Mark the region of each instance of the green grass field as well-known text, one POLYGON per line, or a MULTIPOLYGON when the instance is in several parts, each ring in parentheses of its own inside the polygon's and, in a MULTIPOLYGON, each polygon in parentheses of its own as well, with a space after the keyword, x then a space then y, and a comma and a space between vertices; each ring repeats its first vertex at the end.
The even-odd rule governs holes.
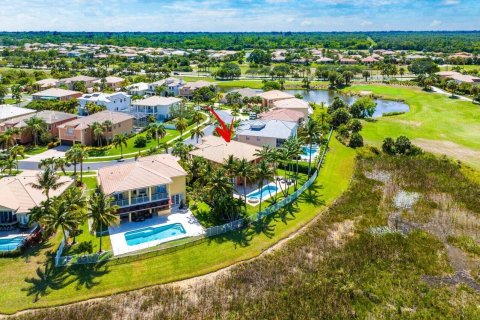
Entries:
POLYGON ((331 147, 320 175, 315 184, 290 211, 283 211, 261 224, 256 224, 244 230, 209 239, 196 245, 171 253, 143 260, 122 264, 109 263, 95 266, 79 266, 57 269, 47 262, 46 253, 55 251, 60 240, 58 235, 40 248, 35 248, 20 257, 0 259, 0 274, 3 280, 0 284, 0 313, 11 313, 24 309, 58 305, 86 299, 196 276, 214 271, 240 261, 254 257, 298 229, 312 219, 337 198, 348 187, 353 170, 355 152, 332 139, 331 147))
POLYGON ((397 137, 401 135, 406 135, 425 150, 439 154, 443 154, 462 161, 476 168, 480 168, 480 106, 475 104, 457 99, 452 99, 445 95, 426 92, 418 88, 406 87, 396 87, 381 85, 360 85, 346 89, 352 91, 359 91, 366 90, 371 91, 376 95, 391 99, 402 99, 410 106, 410 111, 402 115, 378 118, 377 122, 364 122, 364 128, 361 133, 369 144, 380 146, 385 137, 397 137))

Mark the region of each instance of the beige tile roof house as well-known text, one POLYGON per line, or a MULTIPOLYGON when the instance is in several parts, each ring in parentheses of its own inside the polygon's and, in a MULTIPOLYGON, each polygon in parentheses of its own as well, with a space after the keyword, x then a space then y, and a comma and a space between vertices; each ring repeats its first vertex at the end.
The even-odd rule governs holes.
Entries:
POLYGON ((58 79, 48 78, 47 79, 43 79, 36 82, 35 83, 36 86, 40 89, 46 89, 54 87, 58 86, 57 85, 59 80, 58 79))
POLYGON ((259 115, 259 118, 263 120, 273 120, 290 121, 294 122, 299 123, 303 120, 305 116, 303 112, 297 110, 291 109, 273 109, 259 115))
POLYGON ((233 140, 227 143, 223 138, 211 135, 203 138, 201 144, 196 145, 197 149, 190 152, 190 156, 195 156, 202 157, 214 163, 221 164, 231 155, 239 159, 245 159, 250 162, 257 162, 261 157, 255 155, 261 148, 245 143, 240 142, 233 140))
POLYGON ((117 213, 130 221, 139 215, 152 215, 162 211, 170 209, 172 205, 177 205, 184 204, 186 192, 186 180, 187 172, 182 168, 178 162, 179 159, 169 154, 162 154, 146 157, 141 157, 137 161, 101 168, 98 172, 97 180, 100 187, 105 194, 111 195, 114 199, 113 204, 120 207, 117 213))
POLYGON ((278 100, 274 102, 272 107, 275 109, 291 109, 299 111, 303 113, 306 118, 309 114, 313 114, 313 110, 312 109, 306 101, 301 99, 295 98, 290 99, 278 100))
POLYGON ((32 99, 35 100, 52 100, 67 101, 72 99, 81 97, 82 93, 77 91, 67 90, 59 88, 50 88, 45 90, 37 92, 33 94, 32 95, 32 99))
POLYGON ((192 97, 195 90, 203 87, 216 86, 216 84, 211 82, 200 80, 198 81, 185 83, 182 87, 179 88, 179 95, 183 97, 192 97))
MULTIPOLYGON (((51 133, 53 137, 58 137, 58 127, 62 124, 77 118, 77 116, 72 114, 56 111, 45 110, 34 114, 30 114, 12 118, 1 123, 0 124, 0 132, 3 132, 10 128, 17 128, 22 129, 26 127, 26 121, 33 117, 37 117, 41 119, 46 123, 47 127, 47 131, 51 133)), ((24 144, 32 141, 33 137, 31 133, 24 131, 17 137, 18 143, 24 144)))
MULTIPOLYGON (((42 201, 46 200, 46 196, 43 194, 42 190, 34 189, 31 184, 33 183, 37 183, 38 179, 36 172, 29 171, 13 177, 3 177, 0 181, 0 225, 16 225, 17 223, 23 226, 27 226, 29 223, 29 219, 28 214, 33 207, 40 205, 42 201)), ((64 184, 55 190, 50 190, 50 196, 59 196, 69 187, 75 182, 71 177, 65 176, 61 176, 59 182, 64 184)))
POLYGON ((276 90, 273 90, 264 92, 258 94, 262 99, 262 105, 268 107, 272 107, 274 102, 276 101, 295 98, 294 97, 294 96, 288 93, 282 91, 276 90))
POLYGON ((444 79, 451 79, 459 83, 464 83, 462 82, 473 84, 480 84, 480 77, 477 77, 469 75, 465 75, 455 71, 443 71, 435 73, 441 78, 444 79))
POLYGON ((104 138, 107 142, 111 141, 116 134, 127 134, 131 133, 133 129, 134 117, 126 113, 109 111, 108 109, 100 112, 65 123, 59 126, 59 138, 62 144, 67 145, 71 145, 76 143, 80 143, 86 145, 92 145, 93 141, 93 134, 90 126, 95 122, 102 123, 109 120, 113 125, 104 132, 104 138))

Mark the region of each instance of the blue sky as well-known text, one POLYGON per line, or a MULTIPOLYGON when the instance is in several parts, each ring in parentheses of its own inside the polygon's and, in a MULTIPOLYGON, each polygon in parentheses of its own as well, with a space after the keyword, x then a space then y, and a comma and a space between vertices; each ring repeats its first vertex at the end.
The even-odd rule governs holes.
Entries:
POLYGON ((302 1, 290 0, 126 0, 0 0, 0 30, 9 31, 42 30, 77 31, 364 31, 387 30, 480 30, 480 0, 306 0, 302 1))

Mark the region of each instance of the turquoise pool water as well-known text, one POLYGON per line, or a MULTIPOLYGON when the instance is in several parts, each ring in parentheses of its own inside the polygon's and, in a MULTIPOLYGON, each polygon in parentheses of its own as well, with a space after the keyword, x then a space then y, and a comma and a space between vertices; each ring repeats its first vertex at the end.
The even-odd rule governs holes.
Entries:
POLYGON ((273 195, 278 189, 279 188, 274 185, 267 185, 263 187, 262 187, 261 191, 259 190, 257 190, 249 194, 246 195, 247 199, 257 198, 259 199, 261 194, 262 200, 270 196, 270 192, 273 195))
POLYGON ((25 238, 24 236, 16 236, 18 237, 8 238, 0 238, 0 251, 12 251, 17 249, 22 243, 25 238))
POLYGON ((319 148, 319 146, 313 145, 312 144, 311 151, 309 146, 303 146, 302 149, 303 152, 302 155, 307 156, 309 156, 311 152, 311 154, 312 156, 316 154, 318 152, 319 148))
POLYGON ((149 242, 157 240, 161 240, 180 235, 187 233, 181 223, 175 223, 173 224, 156 227, 148 227, 132 231, 126 232, 124 235, 128 246, 132 246, 149 242))

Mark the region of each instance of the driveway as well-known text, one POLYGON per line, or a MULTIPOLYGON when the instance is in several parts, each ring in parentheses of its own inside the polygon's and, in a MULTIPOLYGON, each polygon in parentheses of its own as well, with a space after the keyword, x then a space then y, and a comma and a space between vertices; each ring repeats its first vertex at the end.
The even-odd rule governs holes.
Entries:
POLYGON ((64 157, 65 157, 66 150, 67 151, 68 151, 70 147, 68 146, 59 146, 54 148, 53 148, 39 154, 31 156, 25 159, 19 160, 21 161, 36 162, 40 162, 41 160, 53 157, 57 158, 64 157))

